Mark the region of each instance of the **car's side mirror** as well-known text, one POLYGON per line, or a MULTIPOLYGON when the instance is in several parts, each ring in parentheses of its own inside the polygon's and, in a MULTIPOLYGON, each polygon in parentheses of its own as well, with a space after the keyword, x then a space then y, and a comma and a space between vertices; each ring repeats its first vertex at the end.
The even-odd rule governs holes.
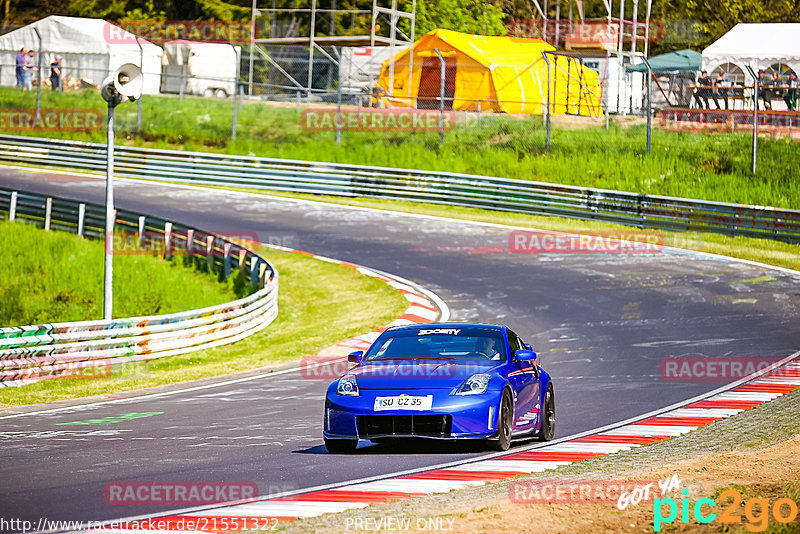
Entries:
POLYGON ((360 363, 363 357, 363 351, 354 351, 348 355, 348 362, 351 363, 360 363))
POLYGON ((532 361, 536 360, 537 356, 536 352, 529 350, 524 350, 520 349, 515 351, 515 359, 519 361, 532 361))

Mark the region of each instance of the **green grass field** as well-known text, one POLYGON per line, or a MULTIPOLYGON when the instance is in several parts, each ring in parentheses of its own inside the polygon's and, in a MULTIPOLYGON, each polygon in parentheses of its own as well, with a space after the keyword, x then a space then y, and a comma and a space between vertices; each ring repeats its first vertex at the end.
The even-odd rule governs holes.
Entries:
MULTIPOLYGON (((0 222, 0 313, 0 326, 13 326, 57 322, 103 319, 103 278, 104 250, 102 241, 90 241, 65 232, 47 232, 32 225, 19 222, 0 222)), ((219 304, 237 299, 232 280, 223 284, 207 274, 184 267, 181 259, 169 261, 152 256, 116 255, 114 265, 114 318, 171 313, 219 304)))
MULTIPOLYGON (((800 209, 800 182, 796 179, 800 158, 800 144, 781 139, 761 139, 758 177, 750 174, 752 136, 748 134, 677 133, 653 128, 652 153, 645 155, 645 131, 642 125, 623 127, 616 123, 606 132, 599 120, 584 128, 553 127, 551 153, 544 152, 545 134, 541 116, 512 117, 501 115, 485 115, 481 121, 469 121, 446 133, 444 145, 438 146, 438 133, 343 133, 341 146, 335 143, 335 133, 304 131, 294 105, 244 102, 238 115, 237 140, 231 141, 232 99, 217 100, 186 96, 182 102, 175 96, 144 96, 142 133, 135 135, 137 103, 126 103, 117 108, 117 142, 141 146, 362 164, 471 173, 701 199, 800 209)), ((105 108, 105 104, 95 92, 54 94, 44 90, 42 108, 105 108)), ((0 98, 6 108, 34 108, 36 95, 0 87, 0 98)), ((103 142, 106 136, 102 130, 91 133, 69 132, 26 132, 31 135, 62 137, 103 142)))

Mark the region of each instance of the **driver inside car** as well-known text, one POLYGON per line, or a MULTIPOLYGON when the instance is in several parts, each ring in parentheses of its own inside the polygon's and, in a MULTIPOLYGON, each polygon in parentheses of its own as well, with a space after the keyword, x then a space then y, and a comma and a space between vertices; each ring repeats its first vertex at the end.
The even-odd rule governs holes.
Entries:
POLYGON ((493 360, 501 360, 501 353, 496 349, 497 342, 494 338, 488 337, 483 337, 478 339, 476 346, 476 352, 480 353, 485 354, 488 359, 493 360))

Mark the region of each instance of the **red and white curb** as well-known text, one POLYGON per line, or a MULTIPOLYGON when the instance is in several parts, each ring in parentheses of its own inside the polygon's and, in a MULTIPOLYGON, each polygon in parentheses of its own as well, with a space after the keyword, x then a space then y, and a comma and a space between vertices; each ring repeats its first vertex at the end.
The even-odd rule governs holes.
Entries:
POLYGON ((367 507, 372 504, 425 496, 556 469, 562 466, 651 444, 696 430, 760 405, 800 388, 800 351, 770 367, 713 391, 653 413, 550 443, 530 445, 508 452, 489 455, 481 459, 450 463, 421 470, 310 489, 300 493, 177 511, 167 515, 131 519, 116 529, 102 532, 129 532, 133 530, 164 532, 220 532, 244 530, 243 526, 272 524, 367 507))

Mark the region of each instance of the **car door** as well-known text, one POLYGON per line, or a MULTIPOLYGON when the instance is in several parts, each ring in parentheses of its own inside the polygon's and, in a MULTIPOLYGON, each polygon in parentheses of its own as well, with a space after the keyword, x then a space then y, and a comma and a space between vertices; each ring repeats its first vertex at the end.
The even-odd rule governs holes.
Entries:
POLYGON ((534 430, 538 422, 540 408, 540 396, 539 371, 537 365, 533 362, 516 360, 514 356, 515 351, 527 348, 516 334, 511 329, 507 330, 511 359, 508 377, 515 394, 514 432, 521 433, 534 430))

